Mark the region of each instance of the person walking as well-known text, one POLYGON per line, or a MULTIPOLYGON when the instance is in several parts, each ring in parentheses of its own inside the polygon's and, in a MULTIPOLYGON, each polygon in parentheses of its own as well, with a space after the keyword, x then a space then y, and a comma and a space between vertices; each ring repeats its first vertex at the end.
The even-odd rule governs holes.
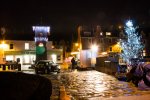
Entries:
POLYGON ((75 66, 76 62, 74 56, 71 60, 72 65, 72 69, 75 69, 75 66))

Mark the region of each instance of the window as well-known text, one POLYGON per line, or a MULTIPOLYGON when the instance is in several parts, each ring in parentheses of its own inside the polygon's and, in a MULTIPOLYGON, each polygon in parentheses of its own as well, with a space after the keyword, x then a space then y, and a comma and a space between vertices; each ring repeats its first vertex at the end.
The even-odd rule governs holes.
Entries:
POLYGON ((25 43, 25 50, 28 50, 29 48, 29 43, 25 43))
POLYGON ((10 44, 10 49, 13 49, 13 44, 10 44))
POLYGON ((146 52, 147 51, 143 50, 143 56, 146 56, 146 52))
POLYGON ((110 47, 110 51, 112 51, 112 47, 110 47))
POLYGON ((60 61, 61 60, 61 56, 59 55, 57 55, 57 60, 60 61))
POLYGON ((51 56, 52 58, 52 60, 55 64, 57 60, 56 58, 58 56, 56 54, 52 54, 51 56))
POLYGON ((13 55, 7 55, 6 57, 6 61, 13 61, 13 55))
POLYGON ((112 39, 108 39, 108 42, 111 43, 112 41, 112 39))
POLYGON ((111 34, 111 32, 106 32, 106 36, 110 36, 111 34))

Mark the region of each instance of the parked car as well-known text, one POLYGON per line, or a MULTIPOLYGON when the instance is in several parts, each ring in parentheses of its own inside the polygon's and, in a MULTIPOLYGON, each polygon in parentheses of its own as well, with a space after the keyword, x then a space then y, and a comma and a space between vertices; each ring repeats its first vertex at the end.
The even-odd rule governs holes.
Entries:
POLYGON ((35 73, 38 74, 40 73, 45 74, 49 74, 51 72, 60 72, 60 66, 52 61, 50 60, 42 60, 38 61, 35 65, 35 73))

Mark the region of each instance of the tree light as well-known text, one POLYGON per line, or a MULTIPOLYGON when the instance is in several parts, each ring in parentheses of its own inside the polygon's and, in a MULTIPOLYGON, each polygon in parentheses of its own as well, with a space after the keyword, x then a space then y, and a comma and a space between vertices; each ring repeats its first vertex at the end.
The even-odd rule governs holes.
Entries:
POLYGON ((120 45, 123 51, 121 54, 122 58, 128 63, 130 63, 132 58, 140 58, 140 53, 144 46, 142 45, 141 38, 137 32, 136 33, 136 29, 133 25, 132 21, 128 20, 130 21, 127 21, 125 29, 126 35, 127 38, 125 39, 120 40, 120 45))
POLYGON ((133 27, 133 24, 131 20, 130 20, 126 22, 126 26, 129 27, 133 27))

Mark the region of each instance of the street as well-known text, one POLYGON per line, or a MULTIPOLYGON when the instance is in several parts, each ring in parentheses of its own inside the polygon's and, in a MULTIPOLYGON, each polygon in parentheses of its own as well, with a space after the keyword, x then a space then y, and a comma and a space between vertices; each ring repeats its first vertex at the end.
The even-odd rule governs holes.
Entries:
POLYGON ((72 100, 99 100, 109 98, 111 98, 123 96, 139 96, 143 95, 150 94, 150 91, 141 91, 131 83, 120 81, 119 81, 115 78, 114 77, 104 73, 99 72, 95 70, 87 71, 80 71, 74 70, 76 71, 66 71, 56 74, 58 73, 52 73, 49 75, 41 75, 48 78, 52 81, 53 89, 51 99, 53 100, 58 99, 59 95, 59 90, 60 86, 65 86, 65 89, 68 95, 70 95, 71 99, 72 100))

